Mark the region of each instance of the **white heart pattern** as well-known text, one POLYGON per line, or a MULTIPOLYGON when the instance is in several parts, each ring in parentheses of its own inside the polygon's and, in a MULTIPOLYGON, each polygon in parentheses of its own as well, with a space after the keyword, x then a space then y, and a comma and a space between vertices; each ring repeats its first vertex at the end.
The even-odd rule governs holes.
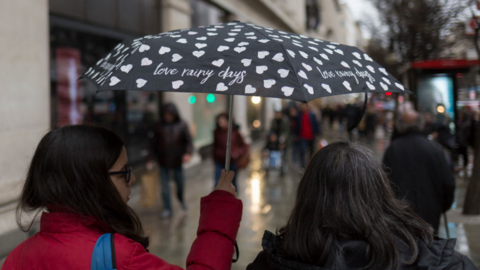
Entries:
POLYGON ((176 62, 183 58, 181 55, 175 53, 175 54, 172 55, 172 62, 176 62))
POLYGON ((193 51, 192 54, 198 58, 204 55, 205 53, 205 51, 201 50, 203 51, 193 51))
POLYGON ((177 42, 179 43, 186 44, 187 42, 188 41, 184 38, 180 39, 178 39, 177 42))
POLYGON ((352 89, 350 83, 347 81, 345 81, 342 83, 345 87, 346 88, 350 91, 352 91, 352 89))
POLYGON ((380 82, 381 87, 386 91, 388 90, 388 85, 387 85, 382 82, 380 82))
POLYGON ((327 45, 325 46, 331 49, 336 49, 336 46, 332 45, 327 45))
POLYGON ((228 42, 232 42, 236 39, 234 38, 226 38, 228 39, 223 39, 228 42))
POLYGON ((238 46, 245 46, 250 44, 247 42, 242 42, 237 45, 238 46))
POLYGON ((211 36, 215 36, 219 34, 217 33, 213 33, 209 32, 208 34, 207 32, 207 35, 211 36))
POLYGON ((293 59, 294 57, 295 59, 295 52, 292 51, 287 49, 287 51, 293 59))
POLYGON ((358 52, 354 52, 352 53, 357 59, 361 60, 362 59, 360 54, 358 52))
POLYGON ((325 54, 321 53, 320 56, 326 60, 329 60, 328 56, 325 54))
POLYGON ((308 78, 306 74, 303 70, 300 70, 298 73, 298 75, 304 79, 307 79, 308 81, 308 78))
POLYGON ((113 76, 110 78, 110 82, 109 85, 112 86, 113 86, 119 83, 121 80, 115 76, 113 76))
POLYGON ((385 68, 379 68, 379 71, 383 73, 384 75, 388 76, 388 74, 385 68))
POLYGON ((315 57, 313 57, 314 61, 318 64, 321 65, 323 65, 323 62, 319 59, 315 57))
POLYGON ((365 54, 364 55, 365 60, 372 62, 373 62, 373 60, 369 55, 365 54))
POLYGON ((228 33, 228 35, 233 36, 235 36, 239 34, 237 33, 228 33))
POLYGON ((217 50, 220 52, 228 50, 230 48, 227 46, 222 46, 224 45, 220 46, 219 46, 217 50))
POLYGON ((395 86, 402 90, 403 92, 404 90, 404 86, 400 84, 395 82, 395 86))
POLYGON ((309 65, 305 63, 302 63, 303 67, 308 71, 311 71, 312 69, 313 68, 309 65))
POLYGON ((144 58, 143 58, 141 62, 141 66, 147 66, 152 64, 153 62, 153 61, 146 57, 144 58))
POLYGON ((347 68, 350 68, 350 66, 348 65, 349 64, 344 61, 343 62, 342 60, 341 65, 347 68))
POLYGON ((308 43, 318 46, 319 46, 319 44, 315 42, 311 41, 308 41, 308 43))
POLYGON ((368 65, 366 67, 370 72, 375 73, 375 70, 372 66, 368 65))
POLYGON ((293 45, 300 47, 304 47, 302 45, 297 43, 293 43, 293 45))
POLYGON ((126 73, 130 73, 129 72, 133 67, 133 65, 129 64, 127 65, 125 65, 121 66, 121 71, 126 73))
POLYGON ((341 55, 344 55, 344 52, 342 51, 343 50, 338 49, 334 50, 335 52, 341 55))
POLYGON ((228 90, 228 87, 222 82, 217 84, 216 91, 224 91, 228 90))
POLYGON ((264 80, 264 87, 266 88, 270 88, 277 82, 273 79, 266 79, 268 80, 264 80))
POLYGON ((330 54, 333 54, 333 51, 329 49, 325 49, 323 50, 330 54))
POLYGON ((249 39, 257 39, 257 37, 255 36, 249 36, 245 38, 249 39))
POLYGON ((147 82, 147 80, 142 79, 138 79, 136 80, 137 88, 142 88, 147 82))
POLYGON ((300 55, 306 59, 308 59, 308 54, 302 51, 299 51, 300 55))
POLYGON ((246 50, 246 47, 235 47, 234 50, 235 51, 238 53, 240 53, 246 50))
POLYGON ((321 84, 322 88, 324 88, 327 92, 332 93, 332 91, 329 85, 327 84, 322 84, 322 86, 321 84))
POLYGON ((308 93, 312 95, 314 94, 314 90, 313 87, 307 84, 303 84, 303 86, 307 89, 308 93))
POLYGON ((360 67, 362 67, 362 64, 357 60, 352 60, 352 62, 360 67))
POLYGON ((318 49, 314 47, 310 46, 307 48, 309 48, 317 52, 318 52, 318 49))
POLYGON ((390 79, 389 81, 387 78, 383 77, 382 78, 387 84, 391 85, 390 79))
POLYGON ((224 61, 223 59, 220 59, 213 61, 212 64, 218 67, 221 67, 223 65, 224 61))
POLYGON ((169 52, 172 50, 168 47, 162 46, 159 50, 159 54, 163 55, 164 54, 169 52))
POLYGON ((258 42, 265 43, 269 42, 269 40, 267 39, 260 39, 262 40, 258 40, 258 42))
POLYGON ((203 43, 196 43, 195 46, 199 49, 201 49, 207 46, 207 44, 203 43))
POLYGON ((172 87, 173 89, 177 89, 185 83, 181 80, 176 80, 178 81, 172 81, 172 87))
POLYGON ((371 90, 375 90, 376 89, 374 85, 373 85, 369 82, 367 81, 366 83, 369 89, 371 90))
POLYGON ((257 54, 258 58, 262 59, 266 57, 265 56, 269 55, 269 52, 267 51, 259 51, 257 54))
POLYGON ((289 70, 285 69, 279 69, 278 72, 280 76, 280 77, 284 78, 288 76, 289 72, 289 70))
POLYGON ((287 96, 287 97, 292 95, 293 94, 294 88, 292 87, 285 86, 281 88, 281 89, 285 96, 287 96))
POLYGON ((257 89, 251 85, 249 83, 247 86, 246 84, 245 90, 245 94, 251 94, 255 93, 257 89))
POLYGON ((272 59, 278 62, 280 62, 284 61, 284 57, 282 53, 277 53, 272 59))
POLYGON ((145 44, 142 44, 139 49, 139 53, 140 52, 148 51, 150 48, 150 46, 145 44))
POLYGON ((189 35, 195 35, 199 33, 193 31, 189 31, 188 34, 189 35))
POLYGON ((199 40, 203 40, 201 41, 206 40, 207 40, 207 37, 203 36, 204 37, 198 37, 195 39, 199 40))
POLYGON ((242 30, 240 29, 233 29, 230 31, 239 32, 242 30))
POLYGON ((247 67, 251 64, 252 60, 250 59, 242 59, 241 62, 245 67, 247 67))
POLYGON ((268 70, 268 67, 264 65, 260 66, 257 66, 256 69, 256 73, 261 74, 263 74, 264 71, 268 70))
POLYGON ((254 35, 254 32, 247 32, 249 33, 245 33, 245 35, 254 35))

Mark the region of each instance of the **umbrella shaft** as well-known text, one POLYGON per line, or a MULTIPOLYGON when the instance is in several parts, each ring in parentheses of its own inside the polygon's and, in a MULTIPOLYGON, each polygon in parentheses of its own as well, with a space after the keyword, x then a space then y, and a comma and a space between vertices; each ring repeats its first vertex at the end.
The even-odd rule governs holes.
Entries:
POLYGON ((226 154, 225 169, 227 173, 228 173, 230 169, 230 165, 231 145, 231 138, 233 122, 233 110, 234 102, 233 104, 234 99, 234 95, 230 95, 229 98, 229 117, 228 130, 227 145, 226 154))

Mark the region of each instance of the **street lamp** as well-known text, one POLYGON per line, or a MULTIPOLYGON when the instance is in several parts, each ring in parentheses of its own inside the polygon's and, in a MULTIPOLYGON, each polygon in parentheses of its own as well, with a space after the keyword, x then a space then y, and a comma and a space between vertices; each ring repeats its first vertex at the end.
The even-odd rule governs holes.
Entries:
POLYGON ((257 96, 253 96, 251 99, 252 103, 255 104, 259 104, 261 101, 261 97, 257 96))

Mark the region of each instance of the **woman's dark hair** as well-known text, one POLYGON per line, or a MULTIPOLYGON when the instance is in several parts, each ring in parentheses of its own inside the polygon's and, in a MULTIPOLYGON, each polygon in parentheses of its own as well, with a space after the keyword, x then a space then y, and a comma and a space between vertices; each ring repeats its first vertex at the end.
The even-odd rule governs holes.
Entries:
POLYGON ((55 207, 86 216, 94 217, 100 220, 115 232, 123 235, 139 243, 147 249, 149 242, 148 237, 144 237, 143 227, 137 215, 122 199, 110 178, 108 172, 120 155, 124 146, 124 142, 118 135, 111 131, 101 127, 81 125, 67 126, 50 131, 41 140, 34 154, 22 192, 20 202, 17 209, 17 222, 24 231, 29 231, 34 221, 27 226, 23 226, 21 219, 23 212, 37 212, 55 207))
MULTIPOLYGON (((219 125, 218 124, 219 119, 223 117, 227 119, 228 122, 229 118, 229 114, 225 112, 221 112, 223 113, 218 114, 216 118, 215 125, 216 129, 221 129, 219 125)), ((235 121, 232 124, 232 126, 233 130, 237 130, 239 129, 239 125, 236 124, 235 121)))
POLYGON ((396 199, 382 165, 372 152, 365 147, 347 142, 338 142, 329 145, 318 152, 313 158, 307 168, 298 186, 296 201, 287 225, 279 229, 277 233, 282 240, 277 242, 277 248, 285 258, 305 263, 323 266, 330 254, 338 254, 339 250, 337 244, 340 240, 356 240, 365 241, 368 247, 365 256, 368 262, 363 269, 397 269, 400 263, 413 264, 420 253, 416 241, 421 240, 430 245, 433 240, 433 233, 429 225, 413 212, 407 204, 396 199), (400 261, 398 241, 404 242, 411 249, 411 257, 405 262, 400 261))

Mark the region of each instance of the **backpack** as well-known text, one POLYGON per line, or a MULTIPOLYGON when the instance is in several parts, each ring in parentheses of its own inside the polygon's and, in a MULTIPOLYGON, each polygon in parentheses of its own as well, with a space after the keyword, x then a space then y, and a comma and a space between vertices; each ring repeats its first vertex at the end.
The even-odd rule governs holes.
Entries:
POLYGON ((114 240, 114 236, 110 233, 106 233, 99 237, 96 243, 92 254, 91 265, 91 270, 116 270, 116 262, 114 240))

